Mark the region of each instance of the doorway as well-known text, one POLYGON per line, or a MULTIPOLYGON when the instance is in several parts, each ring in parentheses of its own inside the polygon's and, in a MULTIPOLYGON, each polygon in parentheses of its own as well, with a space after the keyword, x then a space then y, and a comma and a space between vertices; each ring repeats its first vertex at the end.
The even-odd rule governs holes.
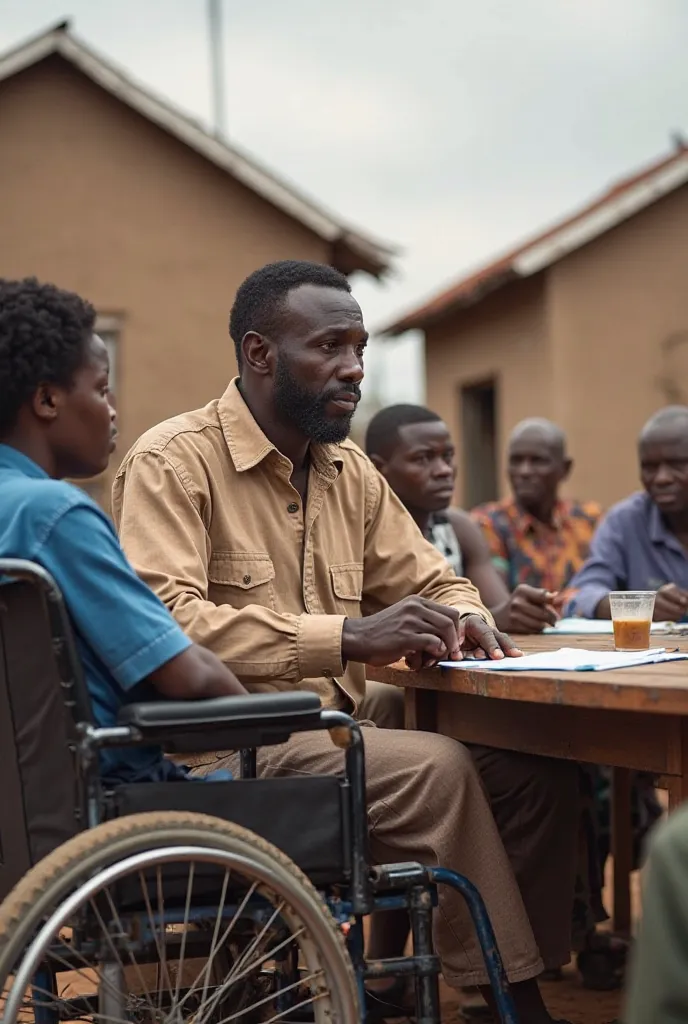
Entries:
POLYGON ((460 406, 462 449, 463 505, 467 510, 486 502, 498 500, 497 451, 497 381, 493 378, 460 388, 460 406))

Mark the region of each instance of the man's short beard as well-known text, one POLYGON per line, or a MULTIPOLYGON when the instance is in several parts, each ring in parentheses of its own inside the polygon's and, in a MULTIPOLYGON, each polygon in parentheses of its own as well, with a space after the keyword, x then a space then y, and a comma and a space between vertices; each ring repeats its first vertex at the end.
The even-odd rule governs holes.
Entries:
MULTIPOLYGON (((277 361, 274 383, 274 399, 276 408, 282 419, 298 428, 306 437, 317 443, 338 443, 346 439, 350 432, 354 411, 335 418, 327 415, 326 407, 333 396, 332 390, 319 395, 315 395, 299 383, 291 372, 287 358, 280 351, 277 361)), ((358 385, 350 384, 349 389, 359 395, 358 385)))

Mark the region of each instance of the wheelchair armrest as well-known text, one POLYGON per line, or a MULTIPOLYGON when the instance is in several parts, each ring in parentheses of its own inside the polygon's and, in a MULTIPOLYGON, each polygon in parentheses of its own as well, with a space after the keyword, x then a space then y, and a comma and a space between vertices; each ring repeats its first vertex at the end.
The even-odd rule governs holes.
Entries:
POLYGON ((160 701, 126 705, 120 709, 117 723, 137 729, 143 742, 160 744, 168 753, 182 753, 227 750, 274 745, 287 742, 293 733, 322 728, 320 698, 315 694, 304 690, 269 694, 245 695, 193 701, 160 701))

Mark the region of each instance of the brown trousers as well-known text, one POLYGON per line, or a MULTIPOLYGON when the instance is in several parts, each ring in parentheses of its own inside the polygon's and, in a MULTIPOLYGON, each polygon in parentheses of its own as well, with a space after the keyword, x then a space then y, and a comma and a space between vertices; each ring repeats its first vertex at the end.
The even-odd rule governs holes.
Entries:
MULTIPOLYGON (((366 720, 365 747, 371 850, 375 862, 413 861, 450 868, 468 877, 478 888, 488 908, 509 979, 514 983, 537 976, 543 969, 568 962, 577 821, 577 780, 575 766, 484 749, 472 751, 452 739, 422 732, 400 732, 392 727, 403 723, 403 694, 394 688, 371 683, 360 716, 366 720)), ((446 982, 455 988, 488 983, 475 931, 460 895, 442 885, 435 925, 435 940, 446 982)), ((259 775, 327 774, 343 770, 343 753, 332 745, 328 733, 306 733, 294 736, 287 744, 258 751, 259 775)), ((237 770, 237 755, 228 753, 194 769, 198 775, 222 766, 237 770)))

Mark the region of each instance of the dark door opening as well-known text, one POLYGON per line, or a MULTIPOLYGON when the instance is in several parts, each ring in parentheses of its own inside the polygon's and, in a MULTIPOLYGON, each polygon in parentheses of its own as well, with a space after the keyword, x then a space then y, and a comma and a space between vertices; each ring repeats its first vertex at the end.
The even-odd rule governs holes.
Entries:
POLYGON ((496 393, 496 381, 492 379, 474 385, 461 387, 460 402, 460 411, 462 431, 462 442, 463 504, 468 509, 485 502, 498 500, 497 462, 496 393))

